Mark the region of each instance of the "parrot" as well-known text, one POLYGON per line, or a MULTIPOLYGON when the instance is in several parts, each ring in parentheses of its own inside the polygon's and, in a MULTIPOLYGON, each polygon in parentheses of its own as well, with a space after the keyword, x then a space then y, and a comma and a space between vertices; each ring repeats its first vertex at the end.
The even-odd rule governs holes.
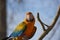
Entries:
POLYGON ((35 33, 37 28, 36 27, 35 25, 34 27, 35 21, 35 19, 32 13, 33 12, 28 12, 27 11, 26 16, 22 22, 18 24, 16 28, 14 30, 10 35, 10 36, 3 39, 4 40, 11 39, 9 38, 14 38, 20 40, 18 39, 23 40, 27 40, 31 38, 32 38, 35 33))

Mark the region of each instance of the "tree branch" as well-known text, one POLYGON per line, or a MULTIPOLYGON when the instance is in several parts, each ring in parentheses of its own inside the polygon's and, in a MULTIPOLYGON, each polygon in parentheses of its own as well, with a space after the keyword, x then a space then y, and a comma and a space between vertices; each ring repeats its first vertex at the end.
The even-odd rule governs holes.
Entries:
POLYGON ((42 21, 41 21, 39 17, 39 13, 37 13, 37 18, 41 25, 44 31, 45 31, 45 28, 42 21))
MULTIPOLYGON (((46 31, 43 32, 39 39, 39 40, 43 40, 43 39, 52 29, 56 23, 59 17, 60 13, 60 7, 59 10, 53 21, 46 31)), ((44 26, 42 22, 39 17, 39 12, 37 15, 38 20, 42 26, 43 30, 44 28, 44 26)))

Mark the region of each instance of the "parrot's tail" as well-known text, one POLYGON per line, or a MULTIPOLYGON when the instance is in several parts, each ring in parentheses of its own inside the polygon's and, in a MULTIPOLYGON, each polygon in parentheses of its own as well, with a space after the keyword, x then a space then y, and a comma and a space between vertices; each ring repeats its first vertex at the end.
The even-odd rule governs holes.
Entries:
POLYGON ((5 37, 7 38, 3 38, 2 40, 7 40, 11 37, 5 37))

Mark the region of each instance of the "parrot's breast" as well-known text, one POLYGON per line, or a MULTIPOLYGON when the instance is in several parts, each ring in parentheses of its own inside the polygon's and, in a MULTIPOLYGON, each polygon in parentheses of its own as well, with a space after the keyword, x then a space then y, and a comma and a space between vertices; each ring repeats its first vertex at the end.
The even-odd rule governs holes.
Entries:
POLYGON ((34 28, 35 21, 31 22, 29 22, 25 21, 25 22, 27 26, 27 28, 25 32, 23 33, 29 38, 30 37, 34 28))

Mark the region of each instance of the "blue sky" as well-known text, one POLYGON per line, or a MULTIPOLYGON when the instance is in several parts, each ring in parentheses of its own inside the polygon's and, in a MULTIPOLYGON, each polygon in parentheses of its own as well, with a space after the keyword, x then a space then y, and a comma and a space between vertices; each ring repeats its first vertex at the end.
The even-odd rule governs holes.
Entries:
MULTIPOLYGON (((43 31, 41 26, 37 20, 37 16, 36 18, 37 14, 37 12, 39 12, 41 20, 45 23, 49 25, 50 25, 57 12, 58 8, 58 7, 60 4, 60 0, 21 0, 19 4, 18 1, 19 0, 7 0, 7 36, 9 36, 15 28, 17 25, 17 24, 21 23, 24 19, 25 17, 25 13, 30 11, 31 12, 32 12, 36 20, 35 25, 36 27, 37 25, 37 30, 33 38, 29 40, 38 40, 39 36, 41 35, 43 31)), ((60 37, 58 36, 59 34, 58 35, 59 32, 60 31, 56 32, 52 38, 50 39, 53 40, 60 40, 58 38, 60 37), (57 36, 57 37, 56 38, 56 36, 57 36), (54 39, 55 38, 57 39, 54 39)), ((46 40, 50 40, 48 39, 52 36, 50 35, 54 33, 53 32, 56 28, 56 27, 43 39, 46 40)), ((59 30, 60 30, 60 28, 58 29, 59 30)), ((57 24, 56 25, 57 27, 57 24)))

